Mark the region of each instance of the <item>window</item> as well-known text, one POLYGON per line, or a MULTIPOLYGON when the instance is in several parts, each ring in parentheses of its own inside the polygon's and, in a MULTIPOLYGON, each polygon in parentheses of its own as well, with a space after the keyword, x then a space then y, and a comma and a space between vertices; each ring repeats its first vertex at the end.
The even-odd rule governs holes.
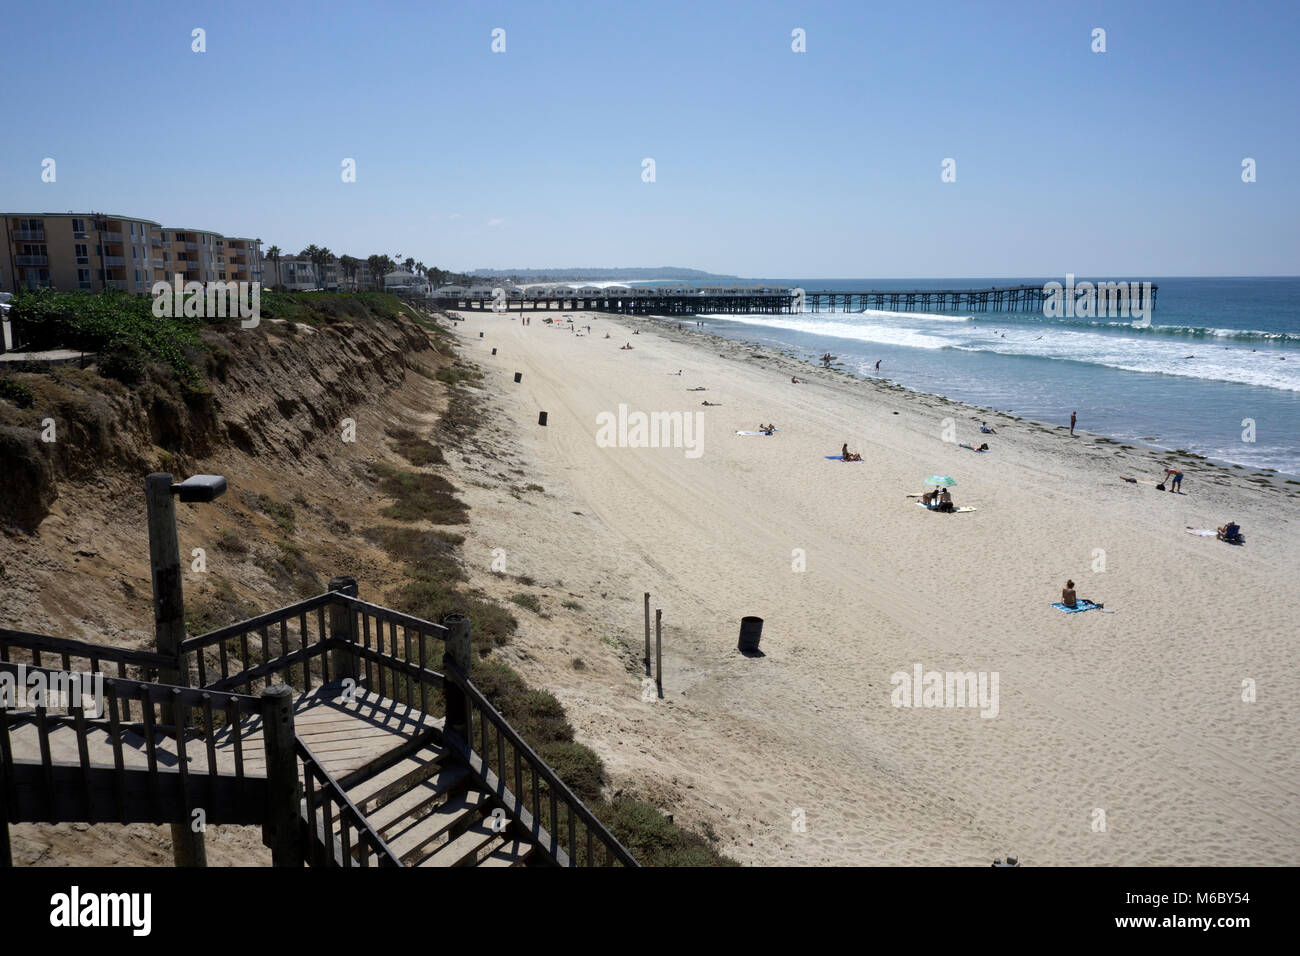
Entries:
POLYGON ((74 238, 87 238, 85 220, 80 218, 75 218, 71 220, 74 234, 74 238))
POLYGON ((88 254, 88 245, 83 243, 79 243, 74 246, 75 257, 77 264, 82 265, 88 264, 89 259, 88 254))
POLYGON ((79 288, 88 290, 92 288, 91 277, 91 269, 77 269, 77 278, 79 288))

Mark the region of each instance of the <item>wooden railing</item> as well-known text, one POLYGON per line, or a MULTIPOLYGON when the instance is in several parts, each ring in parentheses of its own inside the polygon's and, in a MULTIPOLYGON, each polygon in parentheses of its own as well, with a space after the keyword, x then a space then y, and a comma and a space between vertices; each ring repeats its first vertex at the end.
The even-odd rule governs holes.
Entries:
MULTIPOLYGON (((103 687, 96 685, 93 675, 0 661, 0 671, 13 675, 16 692, 21 692, 33 671, 50 687, 58 687, 70 677, 81 678, 80 691, 103 692, 88 715, 84 696, 64 701, 45 698, 39 705, 24 709, 22 701, 4 701, 0 711, 0 758, 3 762, 7 807, 16 808, 13 737, 25 728, 34 727, 40 759, 39 782, 42 806, 47 809, 49 822, 71 819, 96 821, 141 822, 136 814, 129 813, 126 770, 147 771, 145 803, 152 823, 187 821, 190 809, 203 806, 217 816, 252 822, 259 808, 241 806, 242 788, 217 785, 246 780, 245 741, 257 723, 246 719, 262 713, 258 698, 99 675, 103 687), (54 759, 51 734, 62 727, 70 728, 77 756, 75 763, 54 759), (126 760, 127 751, 144 747, 144 767, 126 760), (191 755, 205 754, 206 771, 192 773, 191 755), (162 743, 170 743, 175 752, 159 751, 162 743), (164 786, 163 776, 174 778, 164 786)), ((253 744, 256 758, 261 759, 260 745, 253 744)))
POLYGON ((447 678, 458 685, 469 704, 471 741, 451 732, 445 735, 486 783, 518 826, 561 866, 639 866, 630 853, 509 724, 473 684, 453 667, 448 667, 447 678))
POLYGON ((175 665, 170 658, 156 653, 90 644, 76 640, 46 636, 12 629, 0 628, 0 662, 16 662, 29 663, 38 667, 46 666, 46 656, 56 657, 62 671, 77 672, 102 673, 102 664, 109 663, 116 664, 117 678, 135 677, 150 681, 159 669, 175 665))
MULTIPOLYGON (((334 679, 351 678, 380 696, 408 704, 431 716, 444 716, 443 737, 510 815, 518 832, 532 841, 548 861, 563 866, 638 865, 629 852, 527 744, 473 684, 468 621, 460 617, 451 628, 360 600, 350 585, 180 642, 179 659, 0 629, 0 667, 12 667, 10 648, 23 649, 39 667, 43 654, 57 654, 65 671, 75 658, 85 659, 96 674, 104 662, 116 663, 119 675, 134 667, 146 678, 167 669, 198 680, 195 688, 150 683, 119 676, 104 678, 108 717, 89 718, 78 706, 58 716, 41 707, 32 716, 0 709, 0 743, 6 771, 10 765, 9 728, 34 719, 42 744, 42 764, 49 765, 49 729, 63 722, 75 727, 83 766, 88 767, 86 732, 103 724, 112 743, 115 769, 123 769, 122 734, 134 730, 146 740, 150 778, 158 776, 155 736, 160 732, 176 741, 183 794, 190 794, 186 748, 199 745, 207 749, 207 776, 217 775, 217 747, 232 750, 235 777, 244 777, 242 738, 256 722, 243 718, 270 713, 269 693, 283 704, 284 684, 304 691, 334 679), (436 641, 442 642, 441 671, 435 670, 436 641)), ((291 790, 300 788, 301 808, 320 838, 311 845, 338 865, 401 864, 300 737, 278 746, 264 739, 270 789, 276 776, 291 790)), ((53 779, 47 771, 47 790, 53 795, 53 779)))
POLYGON ((249 694, 273 683, 292 683, 301 690, 310 691, 315 686, 313 681, 326 682, 330 679, 329 662, 322 657, 327 637, 325 608, 334 602, 338 595, 325 593, 277 610, 181 641, 180 648, 183 673, 197 676, 197 686, 210 689, 230 690, 242 687, 249 694), (272 675, 288 676, 290 680, 272 681, 272 675), (314 676, 312 663, 317 657, 321 658, 314 676), (212 647, 216 649, 216 662, 209 661, 212 647), (214 662, 218 672, 209 673, 214 662), (237 665, 232 671, 232 657, 237 665), (317 633, 312 635, 312 623, 317 633))
POLYGON ((310 865, 332 867, 369 867, 373 856, 377 865, 383 867, 402 867, 401 862, 335 779, 318 760, 301 738, 294 734, 294 749, 299 765, 303 798, 303 813, 316 839, 310 841, 310 865))

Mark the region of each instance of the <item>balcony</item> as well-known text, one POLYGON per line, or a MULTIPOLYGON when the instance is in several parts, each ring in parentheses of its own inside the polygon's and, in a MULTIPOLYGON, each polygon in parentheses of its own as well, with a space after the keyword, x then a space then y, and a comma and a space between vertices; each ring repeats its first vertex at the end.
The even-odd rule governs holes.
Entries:
POLYGON ((105 281, 104 286, 108 288, 122 291, 126 291, 128 287, 128 283, 124 280, 110 279, 105 281))
POLYGON ((186 251, 198 251, 198 245, 193 242, 187 242, 184 244, 186 251))
POLYGON ((15 240, 27 240, 44 241, 46 237, 43 227, 38 229, 18 229, 14 231, 15 240))
POLYGON ((16 257, 16 265, 21 266, 48 266, 48 256, 42 255, 21 255, 16 257))
POLYGON ((163 259, 152 259, 152 267, 155 269, 163 269, 166 267, 163 259))
POLYGON ((125 267, 125 261, 124 257, 114 256, 103 256, 103 264, 108 267, 125 267))
POLYGON ((100 232, 100 238, 102 242, 117 242, 119 243, 123 241, 123 234, 119 232, 100 232))
POLYGON ((150 241, 151 246, 155 248, 161 248, 163 244, 161 239, 157 237, 152 237, 150 241))

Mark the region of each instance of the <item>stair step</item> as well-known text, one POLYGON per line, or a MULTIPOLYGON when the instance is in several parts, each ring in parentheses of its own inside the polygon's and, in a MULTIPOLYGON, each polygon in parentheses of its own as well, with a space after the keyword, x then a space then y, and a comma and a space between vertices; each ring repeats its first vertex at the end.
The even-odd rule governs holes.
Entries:
POLYGON ((432 776, 416 784, 409 790, 394 797, 377 809, 366 814, 371 824, 381 834, 407 816, 416 812, 461 785, 469 773, 463 766, 455 765, 440 770, 432 776))
POLYGON ((389 846, 397 856, 407 863, 424 855, 425 847, 468 818, 476 816, 486 800, 486 794, 473 790, 466 790, 452 795, 429 815, 415 821, 405 830, 385 839, 389 846))
POLYGON ((480 819, 464 833, 439 849, 417 865, 421 867, 453 867, 473 863, 478 851, 500 837, 495 831, 491 819, 480 819))
POLYGON ((507 840, 499 847, 491 852, 477 864, 482 867, 502 867, 523 866, 534 847, 527 840, 507 840))
POLYGON ((359 809, 365 811, 371 803, 381 801, 403 792, 437 772, 447 752, 440 750, 423 751, 401 760, 371 777, 354 784, 347 789, 348 796, 359 809))

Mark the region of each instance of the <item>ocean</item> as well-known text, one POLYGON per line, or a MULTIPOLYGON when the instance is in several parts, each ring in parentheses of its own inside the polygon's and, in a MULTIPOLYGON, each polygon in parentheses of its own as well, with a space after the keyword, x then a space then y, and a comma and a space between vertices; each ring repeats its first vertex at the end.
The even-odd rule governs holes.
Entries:
MULTIPOLYGON (((886 378, 901 386, 1054 424, 1067 424, 1074 410, 1080 430, 1162 448, 1183 449, 1217 461, 1300 475, 1300 278, 1166 278, 1135 276, 1114 278, 1151 280, 1159 289, 1149 328, 1137 328, 1126 318, 1046 318, 1040 313, 805 312, 797 315, 702 315, 707 330, 724 337, 790 350, 814 360, 829 350, 854 375, 886 378)), ((766 279, 744 280, 817 290, 977 288, 1066 281, 1060 278, 914 279, 766 279)))

